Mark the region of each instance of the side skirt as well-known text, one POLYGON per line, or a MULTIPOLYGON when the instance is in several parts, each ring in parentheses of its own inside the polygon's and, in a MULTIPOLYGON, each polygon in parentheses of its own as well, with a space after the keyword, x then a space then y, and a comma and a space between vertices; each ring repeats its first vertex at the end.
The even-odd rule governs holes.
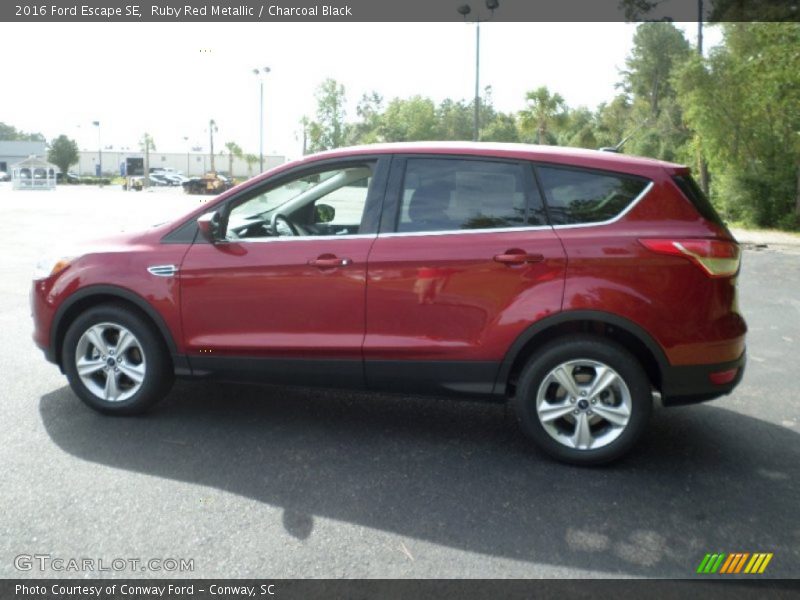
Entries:
POLYGON ((428 395, 440 395, 480 397, 495 400, 504 400, 504 395, 493 393, 495 379, 500 365, 496 362, 458 361, 417 361, 306 359, 291 359, 277 358, 192 356, 188 357, 174 357, 177 376, 222 379, 232 381, 313 387, 360 389, 383 392, 395 392, 428 395))

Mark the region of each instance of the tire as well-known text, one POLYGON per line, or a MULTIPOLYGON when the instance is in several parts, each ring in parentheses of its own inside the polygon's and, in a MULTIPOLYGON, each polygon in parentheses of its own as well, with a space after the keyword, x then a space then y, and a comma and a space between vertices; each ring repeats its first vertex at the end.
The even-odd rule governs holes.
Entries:
POLYGON ((559 461, 579 465, 599 465, 619 459, 633 447, 645 430, 652 410, 652 387, 641 365, 631 353, 614 342, 597 336, 575 335, 554 340, 535 353, 522 370, 512 402, 524 432, 545 452, 559 461))
POLYGON ((152 325, 137 312, 119 304, 105 304, 91 308, 77 317, 66 332, 62 349, 62 364, 72 389, 83 402, 99 412, 115 415, 133 415, 145 412, 168 393, 175 378, 170 356, 162 338, 152 325), (117 351, 120 345, 124 345, 121 356, 117 351))

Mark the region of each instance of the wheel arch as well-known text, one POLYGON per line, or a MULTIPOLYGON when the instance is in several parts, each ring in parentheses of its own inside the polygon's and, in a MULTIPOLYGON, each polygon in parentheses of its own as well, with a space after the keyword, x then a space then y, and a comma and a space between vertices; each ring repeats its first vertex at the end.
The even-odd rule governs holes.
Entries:
POLYGON ((543 344, 562 336, 577 333, 588 333, 611 339, 625 348, 639 359, 653 387, 660 391, 662 387, 663 375, 669 367, 669 362, 662 348, 650 334, 640 326, 625 318, 601 311, 586 310, 563 311, 543 319, 533 324, 520 334, 509 349, 500 365, 495 383, 494 394, 507 396, 513 394, 517 377, 528 360, 543 344))
POLYGON ((54 316, 50 334, 50 350, 53 360, 63 372, 62 357, 61 350, 67 330, 73 321, 81 314, 92 307, 107 303, 114 303, 126 305, 132 308, 152 324, 164 342, 177 370, 180 362, 176 344, 171 332, 163 318, 147 300, 132 291, 114 285, 94 285, 81 289, 73 294, 59 306, 54 316))

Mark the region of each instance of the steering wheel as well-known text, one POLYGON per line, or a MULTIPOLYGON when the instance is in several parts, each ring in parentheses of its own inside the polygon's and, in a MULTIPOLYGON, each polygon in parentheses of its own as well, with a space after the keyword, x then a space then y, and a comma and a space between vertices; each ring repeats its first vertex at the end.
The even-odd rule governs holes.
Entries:
POLYGON ((285 215, 276 212, 271 219, 270 226, 273 234, 277 236, 286 235, 296 236, 300 235, 297 229, 285 215))

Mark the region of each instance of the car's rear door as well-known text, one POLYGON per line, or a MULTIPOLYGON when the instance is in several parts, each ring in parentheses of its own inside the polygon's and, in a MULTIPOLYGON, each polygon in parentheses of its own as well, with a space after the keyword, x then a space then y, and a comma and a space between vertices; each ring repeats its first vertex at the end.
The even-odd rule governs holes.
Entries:
POLYGON ((367 272, 365 364, 368 387, 430 391, 452 391, 481 394, 492 393, 498 368, 507 350, 520 333, 534 321, 561 309, 566 261, 564 250, 548 221, 531 165, 523 161, 464 156, 419 155, 394 157, 379 235, 370 252, 367 272))

